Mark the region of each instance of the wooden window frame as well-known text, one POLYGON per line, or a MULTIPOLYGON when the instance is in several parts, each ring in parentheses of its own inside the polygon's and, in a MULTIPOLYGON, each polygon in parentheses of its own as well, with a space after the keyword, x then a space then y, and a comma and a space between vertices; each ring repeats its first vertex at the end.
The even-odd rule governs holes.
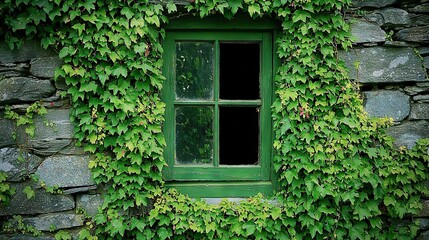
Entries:
POLYGON ((276 36, 278 26, 272 19, 264 19, 254 20, 244 17, 239 17, 230 21, 219 15, 201 20, 194 17, 186 17, 175 20, 166 26, 166 37, 163 43, 164 51, 164 64, 163 73, 166 78, 163 88, 162 96, 166 106, 164 129, 167 145, 164 156, 168 165, 163 172, 164 179, 167 181, 166 186, 176 188, 181 192, 194 197, 247 197, 262 193, 267 196, 272 195, 275 184, 276 177, 274 173, 272 164, 273 148, 271 106, 273 99, 275 69, 278 65, 274 40, 276 36), (219 124, 217 124, 219 115, 218 106, 260 106, 260 129, 259 133, 260 149, 260 164, 256 166, 244 165, 235 165, 231 166, 219 165, 218 152, 218 144, 214 144, 214 166, 196 165, 174 165, 175 141, 175 106, 215 106, 214 117, 214 142, 219 141, 219 124), (222 41, 256 42, 260 43, 260 100, 219 100, 219 43, 222 41), (214 101, 181 101, 175 99, 174 88, 175 41, 207 41, 214 42, 214 96, 214 101))

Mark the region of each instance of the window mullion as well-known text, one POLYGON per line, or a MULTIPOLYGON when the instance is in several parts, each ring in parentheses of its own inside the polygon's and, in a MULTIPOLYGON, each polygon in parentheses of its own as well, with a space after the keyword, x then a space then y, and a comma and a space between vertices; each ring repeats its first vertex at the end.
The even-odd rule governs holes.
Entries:
POLYGON ((214 70, 214 112, 215 110, 214 117, 214 154, 214 167, 219 167, 219 105, 219 64, 220 60, 219 51, 219 42, 217 39, 215 42, 215 58, 214 65, 215 63, 214 70))

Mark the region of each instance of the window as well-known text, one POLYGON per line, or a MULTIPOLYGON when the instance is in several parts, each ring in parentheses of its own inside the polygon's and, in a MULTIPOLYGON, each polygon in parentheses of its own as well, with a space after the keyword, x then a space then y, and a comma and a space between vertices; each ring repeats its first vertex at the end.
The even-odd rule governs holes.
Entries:
POLYGON ((247 20, 247 25, 242 22, 222 20, 215 18, 200 21, 201 25, 197 25, 191 18, 170 23, 167 29, 164 45, 164 73, 166 80, 163 91, 163 98, 166 103, 166 118, 164 129, 167 142, 165 156, 168 166, 165 170, 164 176, 168 186, 177 188, 193 197, 245 197, 254 195, 261 192, 269 196, 273 191, 272 160, 272 133, 271 112, 273 77, 273 24, 262 21, 247 20))

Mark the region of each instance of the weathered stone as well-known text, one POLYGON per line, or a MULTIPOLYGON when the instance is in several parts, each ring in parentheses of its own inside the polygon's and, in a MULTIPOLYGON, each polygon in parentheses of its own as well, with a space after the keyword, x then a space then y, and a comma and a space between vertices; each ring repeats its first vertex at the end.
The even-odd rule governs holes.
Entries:
POLYGON ((47 235, 39 236, 35 236, 23 234, 15 234, 11 235, 0 235, 0 240, 55 240, 55 237, 53 236, 47 235))
POLYGON ((380 42, 386 41, 385 40, 386 33, 377 25, 378 24, 368 22, 368 21, 360 19, 353 19, 356 20, 351 23, 351 31, 352 35, 356 38, 354 42, 355 43, 380 42))
POLYGON ((57 57, 46 57, 44 58, 38 58, 31 60, 30 65, 31 63, 30 73, 35 76, 37 77, 46 78, 54 78, 55 71, 57 67, 61 66, 61 60, 57 57))
POLYGON ((47 193, 45 189, 35 189, 35 196, 30 199, 29 200, 23 190, 29 184, 23 183, 19 184, 12 184, 10 185, 16 189, 16 193, 12 197, 9 205, 4 207, 0 207, 0 216, 8 215, 27 214, 34 214, 55 212, 71 210, 75 207, 75 202, 71 196, 55 195, 47 193))
POLYGON ((420 47, 417 49, 420 55, 423 56, 429 55, 429 47, 420 47))
POLYGON ((424 57, 423 64, 423 66, 427 69, 429 69, 429 55, 428 57, 424 57))
POLYGON ((77 208, 80 209, 78 208, 84 209, 87 214, 93 217, 98 213, 98 208, 99 206, 100 208, 104 201, 100 194, 91 195, 87 194, 83 195, 78 195, 76 201, 77 208))
POLYGON ((408 86, 404 88, 404 90, 408 95, 412 95, 413 96, 422 92, 428 91, 429 89, 429 87, 412 86, 408 86))
POLYGON ((47 186, 52 186, 56 185, 61 188, 68 187, 75 187, 93 185, 95 184, 92 178, 91 173, 88 167, 89 160, 89 156, 54 156, 46 158, 36 171, 36 175, 39 176, 41 181, 45 182, 47 186))
POLYGON ((35 172, 36 169, 42 161, 42 159, 34 155, 24 151, 19 150, 15 148, 0 148, 0 170, 8 174, 7 181, 19 181, 23 179, 27 175, 35 172))
POLYGON ((92 186, 82 187, 73 188, 67 189, 63 191, 63 194, 67 195, 81 192, 87 192, 92 190, 96 190, 97 188, 97 186, 93 185, 92 186))
POLYGON ((416 47, 420 45, 416 43, 403 42, 399 41, 398 41, 386 41, 383 46, 388 47, 416 47))
POLYGON ((415 101, 422 102, 428 102, 429 100, 429 95, 417 95, 413 97, 414 102, 415 101))
POLYGON ((397 91, 390 91, 383 90, 379 91, 370 91, 364 93, 365 99, 365 109, 370 117, 388 117, 392 118, 396 121, 400 121, 406 118, 410 111, 410 97, 401 92, 397 91))
POLYGON ((418 5, 412 8, 408 9, 409 12, 422 13, 429 13, 429 3, 425 3, 425 4, 418 5))
POLYGON ((412 48, 402 48, 380 47, 374 47, 370 48, 352 49, 348 52, 340 51, 340 58, 346 61, 346 65, 350 71, 350 77, 364 83, 390 83, 395 82, 426 81, 426 77, 424 69, 418 56, 414 52, 412 48), (358 63, 358 69, 354 66, 358 63))
POLYGON ((23 222, 32 226, 41 231, 49 231, 53 229, 55 230, 71 228, 81 226, 84 224, 84 216, 71 213, 51 213, 47 214, 36 216, 38 217, 33 217, 23 218, 23 222))
POLYGON ((21 63, 17 64, 10 63, 8 64, 0 64, 0 79, 5 78, 15 77, 22 76, 26 75, 28 72, 29 64, 25 63, 21 63))
POLYGON ((353 0, 352 3, 352 7, 369 7, 380 8, 388 6, 393 4, 397 2, 397 0, 353 0))
POLYGON ((396 40, 402 41, 413 42, 429 43, 429 26, 418 26, 420 27, 416 27, 406 28, 397 32, 393 37, 396 40))
POLYGON ((47 114, 42 116, 37 116, 34 121, 35 129, 35 137, 28 137, 22 129, 18 132, 18 139, 17 139, 20 144, 26 144, 36 153, 42 155, 51 155, 59 152, 67 147, 71 145, 72 141, 73 133, 73 126, 70 120, 70 111, 67 109, 55 109, 49 110, 47 114))
POLYGON ((0 80, 0 104, 8 104, 15 103, 32 101, 36 101, 49 96, 55 93, 55 89, 49 80, 41 80, 36 78, 26 77, 13 77, 0 80))
POLYGON ((12 121, 7 119, 0 119, 0 148, 8 146, 11 146, 16 144, 16 141, 13 136, 13 132, 15 131, 15 127, 12 121))
POLYGON ((425 230, 429 228, 429 219, 425 218, 420 218, 415 220, 419 221, 419 227, 421 230, 425 230))
POLYGON ((417 217, 429 217, 429 200, 422 200, 421 202, 423 206, 422 210, 415 216, 417 217))
POLYGON ((428 15, 418 14, 410 14, 411 26, 418 26, 429 25, 429 19, 428 15))
POLYGON ((411 105, 411 110, 409 119, 412 120, 429 119, 429 103, 417 103, 411 105))
POLYGON ((34 58, 43 57, 54 56, 58 55, 53 51, 46 50, 41 47, 40 42, 34 41, 26 41, 20 49, 16 50, 11 50, 4 41, 0 41, 0 63, 27 62, 34 58))
POLYGON ((387 133, 396 139, 395 144, 397 146, 405 146, 410 149, 414 146, 417 141, 422 138, 429 138, 429 123, 425 121, 408 121, 410 122, 405 122, 399 125, 388 128, 387 133))
POLYGON ((379 10, 365 16, 366 19, 372 22, 374 22, 383 27, 400 27, 408 25, 411 23, 411 19, 407 11, 397 8, 385 8, 380 10, 379 10))
POLYGON ((415 239, 420 240, 429 240, 429 230, 427 231, 421 232, 420 235, 415 239))

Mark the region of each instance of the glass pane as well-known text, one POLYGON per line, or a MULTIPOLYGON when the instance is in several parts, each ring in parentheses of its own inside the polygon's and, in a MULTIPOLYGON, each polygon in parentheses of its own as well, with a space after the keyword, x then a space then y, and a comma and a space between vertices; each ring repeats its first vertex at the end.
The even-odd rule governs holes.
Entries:
POLYGON ((213 162, 213 107, 176 107, 176 149, 175 158, 176 164, 209 164, 213 162))
POLYGON ((176 42, 176 83, 175 83, 176 99, 208 100, 212 100, 213 98, 214 49, 214 44, 209 42, 176 42))
POLYGON ((220 123, 219 130, 220 144, 219 148, 220 160, 219 159, 221 165, 257 165, 259 161, 259 107, 232 107, 226 106, 219 108, 220 114, 220 123))
POLYGON ((260 98, 260 43, 220 43, 220 98, 222 99, 239 100, 237 99, 246 100, 252 100, 260 98))

